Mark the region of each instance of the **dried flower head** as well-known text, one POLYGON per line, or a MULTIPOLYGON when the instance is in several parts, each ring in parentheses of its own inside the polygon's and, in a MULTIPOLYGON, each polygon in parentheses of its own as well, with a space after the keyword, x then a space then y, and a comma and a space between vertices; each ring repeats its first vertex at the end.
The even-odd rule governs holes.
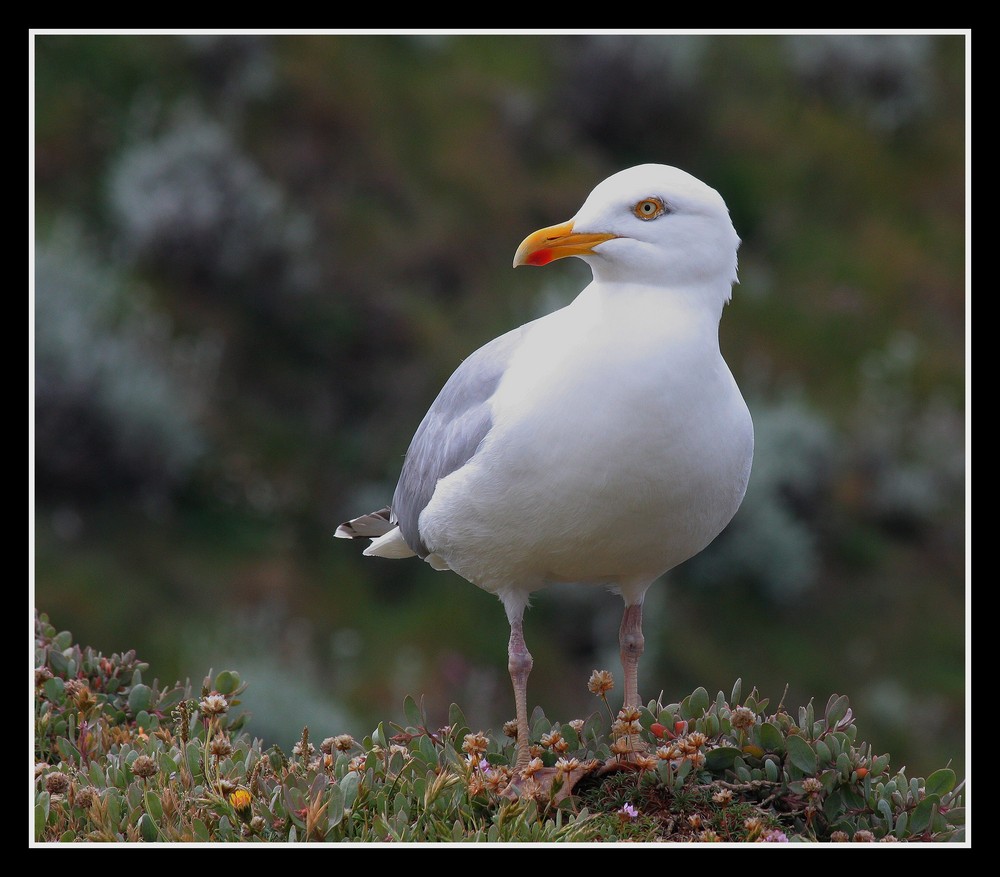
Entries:
POLYGON ((672 760, 680 757, 682 753, 677 747, 672 744, 668 745, 664 745, 657 748, 656 753, 657 757, 662 760, 672 760))
POLYGON ((642 714, 640 710, 634 707, 623 707, 618 713, 617 718, 623 722, 632 723, 637 723, 641 720, 642 714))
POLYGON ((502 728, 504 735, 512 739, 517 739, 517 722, 515 718, 514 720, 509 720, 504 723, 502 728))
POLYGON ((703 823, 702 816, 698 813, 694 813, 689 815, 687 820, 692 829, 697 830, 701 829, 703 823))
POLYGON ((216 785, 216 788, 219 794, 224 797, 227 797, 237 790, 238 786, 236 783, 226 778, 220 778, 216 785))
POLYGON ((850 839, 849 835, 846 832, 837 830, 831 833, 830 838, 831 842, 840 843, 848 842, 850 839))
POLYGON ((699 748, 704 745, 707 739, 706 735, 702 732, 694 731, 687 735, 687 740, 690 746, 695 748, 699 748))
POLYGON ((641 771, 651 771, 656 769, 658 761, 657 757, 653 755, 643 754, 636 754, 634 760, 636 767, 641 771))
POLYGON ((866 830, 857 830, 852 837, 852 841, 856 843, 869 843, 874 841, 875 839, 873 832, 866 830))
POLYGON ((755 724, 756 719, 756 715, 753 710, 741 706, 733 710, 730 717, 731 724, 734 729, 743 730, 750 728, 755 724))
POLYGON ((205 716, 209 718, 224 714, 229 710, 229 703, 225 697, 217 692, 212 692, 201 700, 198 705, 201 713, 205 716))
POLYGON ((151 777, 157 773, 157 768, 156 761, 151 757, 147 755, 140 755, 132 762, 131 769, 133 774, 145 780, 151 777))
POLYGON ((362 772, 365 770, 367 757, 364 753, 351 759, 348 765, 348 770, 358 772, 362 772))
POLYGON ((534 757, 523 770, 523 774, 525 778, 530 778, 538 771, 542 769, 544 765, 540 757, 534 757))
POLYGON ((762 832, 766 823, 761 817, 750 817, 744 820, 744 827, 748 834, 748 839, 752 839, 762 832))
POLYGON ((701 832, 698 836, 699 842, 719 842, 721 839, 715 830, 708 829, 701 832))
POLYGON ((98 796, 93 786, 83 786, 76 791, 74 805, 85 809, 89 809, 94 800, 98 796))
POLYGON ((562 738, 560 730, 553 728, 549 733, 543 734, 540 740, 540 744, 546 749, 554 747, 562 738))
POLYGON ((627 755, 631 752, 633 748, 629 739, 627 736, 623 736, 614 741, 609 747, 612 754, 619 756, 627 755))
POLYGON ((506 788, 510 781, 512 774, 509 767, 501 765, 492 767, 494 768, 485 776, 485 782, 488 788, 494 792, 498 792, 506 788))
POLYGON ((612 675, 609 671, 603 670, 594 670, 588 682, 588 689, 594 694, 598 696, 603 696, 614 687, 614 680, 612 675))
POLYGON ((731 790, 727 789, 722 789, 713 795, 712 798, 713 802, 721 806, 726 806, 731 803, 733 795, 731 790))
POLYGON ((807 777, 802 782, 803 791, 811 795, 819 794, 823 789, 822 781, 815 777, 807 777))
POLYGON ((305 747, 303 747, 303 741, 301 740, 293 745, 292 751, 293 755, 300 756, 304 756, 307 758, 311 757, 314 753, 315 749, 313 745, 307 741, 305 743, 305 747))
POLYGON ((64 773, 59 771, 55 771, 45 776, 45 789, 51 794, 65 794, 68 790, 70 786, 70 782, 69 777, 64 773))
POLYGON ((555 765, 556 771, 556 775, 560 777, 573 771, 580 767, 580 763, 578 759, 574 758, 567 758, 563 757, 558 759, 555 765))
POLYGON ((345 752, 356 746, 357 744, 353 737, 349 734, 342 734, 324 739, 321 745, 321 751, 328 754, 332 754, 333 750, 345 752))
POLYGON ((35 669, 35 686, 38 687, 43 685, 49 679, 53 678, 53 675, 50 669, 46 665, 35 669))
POLYGON ((887 834, 878 840, 881 843, 889 843, 898 842, 899 840, 895 835, 891 834, 887 834))
POLYGON ((488 748, 489 742, 488 738, 481 732, 465 734, 463 741, 462 750, 469 754, 482 754, 486 752, 488 748))
POLYGON ((256 834, 259 834, 265 828, 265 821, 261 816, 255 815, 250 819, 249 826, 250 830, 256 834))
POLYGON ((641 724, 637 721, 628 721, 618 718, 612 724, 611 730, 613 735, 617 737, 627 736, 633 734, 637 734, 641 732, 641 724))
POLYGON ((534 743, 529 745, 529 753, 532 758, 537 758, 541 757, 544 752, 544 750, 542 746, 536 743, 534 743))
POLYGON ((233 750, 231 742, 229 738, 226 734, 219 732, 211 740, 209 746, 210 753, 217 759, 224 758, 231 754, 233 750))
POLYGON ((570 727, 575 731, 577 735, 582 737, 583 732, 585 725, 585 721, 582 719, 574 719, 569 722, 570 727))

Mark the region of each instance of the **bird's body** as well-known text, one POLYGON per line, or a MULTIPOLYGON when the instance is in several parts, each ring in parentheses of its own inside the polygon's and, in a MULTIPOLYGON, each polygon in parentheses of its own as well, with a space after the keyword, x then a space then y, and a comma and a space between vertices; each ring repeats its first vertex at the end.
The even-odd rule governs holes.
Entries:
POLYGON ((602 583, 621 593, 627 607, 621 633, 627 705, 637 703, 636 665, 642 650, 641 605, 646 590, 657 577, 705 548, 732 519, 745 493, 753 454, 753 430, 749 412, 718 346, 718 324, 736 278, 737 238, 721 196, 686 173, 662 165, 645 165, 616 174, 597 187, 571 222, 537 232, 522 243, 514 264, 542 264, 572 254, 587 260, 595 278, 570 305, 495 339, 463 361, 430 408, 410 445, 390 510, 343 524, 337 535, 377 537, 365 553, 393 557, 418 554, 438 568, 449 568, 503 600, 511 625, 510 666, 518 709, 520 768, 527 761, 527 721, 523 687, 532 663, 521 634, 521 619, 531 593, 554 582, 602 583))

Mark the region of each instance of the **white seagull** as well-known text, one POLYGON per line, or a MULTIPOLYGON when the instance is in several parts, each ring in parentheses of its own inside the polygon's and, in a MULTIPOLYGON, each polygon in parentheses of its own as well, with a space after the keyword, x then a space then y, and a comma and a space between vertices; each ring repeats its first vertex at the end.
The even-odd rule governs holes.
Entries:
POLYGON ((415 432, 390 506, 340 525, 337 537, 373 539, 364 554, 394 558, 418 555, 437 569, 450 569, 502 600, 510 624, 509 669, 515 696, 517 732, 516 774, 530 761, 526 682, 533 663, 523 637, 522 621, 531 593, 556 582, 606 585, 625 600, 619 638, 626 706, 639 706, 637 667, 644 645, 641 622, 644 594, 657 577, 703 550, 729 524, 744 496, 754 455, 751 414, 719 349, 718 324, 737 277, 738 236, 720 194, 681 169, 647 163, 617 173, 596 186, 572 220, 530 234, 517 249, 513 265, 542 265, 572 255, 590 264, 594 279, 569 305, 496 338, 468 357, 446 383, 415 432))

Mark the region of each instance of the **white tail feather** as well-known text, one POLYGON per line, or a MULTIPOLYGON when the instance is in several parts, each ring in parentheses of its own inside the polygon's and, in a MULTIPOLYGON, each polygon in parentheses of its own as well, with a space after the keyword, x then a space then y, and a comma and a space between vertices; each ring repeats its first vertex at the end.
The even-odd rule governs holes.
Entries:
POLYGON ((376 556, 395 559, 410 557, 416 554, 406 543, 399 528, 395 527, 384 535, 372 540, 371 544, 362 552, 366 556, 376 556))

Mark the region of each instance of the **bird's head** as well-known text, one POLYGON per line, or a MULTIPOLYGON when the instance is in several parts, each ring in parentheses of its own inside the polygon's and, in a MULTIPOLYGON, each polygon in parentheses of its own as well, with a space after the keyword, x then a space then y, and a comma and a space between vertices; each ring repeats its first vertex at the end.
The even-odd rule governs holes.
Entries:
POLYGON ((534 232, 519 245, 513 265, 542 265, 572 255, 588 261, 597 280, 672 286, 685 286, 721 280, 729 285, 737 281, 737 250, 741 242, 732 224, 726 204, 718 192, 682 170, 665 165, 647 164, 620 171, 597 185, 572 220, 534 232))

